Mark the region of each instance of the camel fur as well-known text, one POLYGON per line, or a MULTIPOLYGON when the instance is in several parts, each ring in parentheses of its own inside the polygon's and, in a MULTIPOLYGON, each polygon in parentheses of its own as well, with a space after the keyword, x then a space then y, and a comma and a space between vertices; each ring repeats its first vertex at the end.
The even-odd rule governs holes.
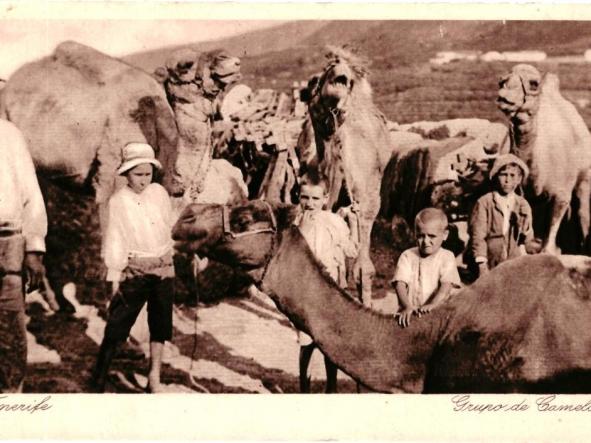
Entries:
POLYGON ((344 189, 350 200, 358 203, 360 208, 359 221, 359 231, 360 251, 354 267, 361 285, 362 300, 368 306, 371 302, 371 281, 375 270, 369 255, 371 228, 380 208, 380 186, 382 175, 391 155, 392 145, 386 119, 372 101, 372 90, 367 78, 368 71, 364 60, 345 49, 331 47, 327 55, 328 63, 321 75, 308 83, 309 91, 302 96, 308 99, 309 116, 314 132, 313 156, 307 151, 305 161, 309 164, 318 165, 320 170, 329 179, 329 194, 328 207, 334 209, 339 202, 339 197, 344 189))
POLYGON ((116 186, 116 170, 121 161, 121 148, 129 142, 146 142, 152 145, 164 168, 163 185, 173 194, 179 192, 180 180, 176 171, 178 133, 173 114, 161 85, 147 73, 78 43, 66 42, 59 45, 52 55, 25 65, 13 74, 2 91, 0 101, 0 115, 16 124, 26 137, 36 168, 50 178, 55 178, 77 187, 83 186, 94 191, 97 203, 101 204, 106 202, 116 186))
POLYGON ((178 133, 174 117, 162 86, 147 73, 86 46, 73 42, 59 44, 52 55, 24 65, 13 74, 0 93, 0 115, 14 123, 24 134, 35 165, 46 204, 49 222, 46 260, 47 273, 62 307, 67 310, 69 304, 61 295, 61 289, 69 281, 88 283, 90 274, 100 279, 100 230, 107 218, 107 201, 114 190, 127 181, 115 172, 121 162, 121 150, 128 142, 148 142, 154 149, 157 157, 163 166, 157 177, 172 195, 182 192, 182 178, 176 173, 178 133))
POLYGON ((501 78, 497 104, 509 119, 513 141, 511 150, 528 164, 530 188, 535 196, 545 195, 550 201, 552 206, 549 228, 543 242, 545 251, 558 254, 556 239, 561 222, 570 205, 573 193, 577 196, 579 203, 578 214, 583 241, 589 234, 590 217, 591 177, 591 135, 584 121, 573 104, 562 97, 559 90, 559 78, 550 72, 544 76, 533 66, 522 64, 515 66, 510 72, 501 78))
MULTIPOLYGON (((212 205, 192 205, 185 210, 173 232, 178 247, 189 251, 207 253, 227 263, 252 269, 257 263, 264 268, 268 256, 273 255, 265 270, 262 287, 297 327, 309 333, 325 354, 354 379, 374 390, 385 392, 523 392, 527 393, 550 392, 591 392, 591 333, 587 327, 591 313, 591 258, 580 256, 554 256, 545 254, 521 257, 504 263, 453 297, 437 310, 413 322, 405 330, 398 327, 393 317, 370 310, 339 288, 321 268, 296 227, 289 227, 289 208, 275 208, 278 230, 278 245, 269 239, 263 243, 257 235, 241 237, 235 245, 224 236, 217 207, 212 205)), ((271 217, 257 201, 230 210, 233 223, 242 233, 269 225, 271 217)))

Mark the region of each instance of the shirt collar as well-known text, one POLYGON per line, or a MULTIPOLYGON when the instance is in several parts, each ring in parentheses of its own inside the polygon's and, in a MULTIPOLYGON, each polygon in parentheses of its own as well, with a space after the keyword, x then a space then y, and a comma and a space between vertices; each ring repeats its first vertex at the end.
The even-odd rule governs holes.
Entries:
POLYGON ((503 207, 507 207, 511 208, 515 207, 516 197, 515 193, 512 193, 506 196, 502 196, 501 194, 494 190, 493 195, 493 199, 496 205, 499 209, 503 209, 503 207))

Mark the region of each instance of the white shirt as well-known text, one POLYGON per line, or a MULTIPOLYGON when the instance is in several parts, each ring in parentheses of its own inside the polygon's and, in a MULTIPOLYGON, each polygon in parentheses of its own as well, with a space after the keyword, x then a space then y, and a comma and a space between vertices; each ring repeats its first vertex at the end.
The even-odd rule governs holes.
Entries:
MULTIPOLYGON (((346 268, 345 257, 356 257, 358 250, 357 244, 350 239, 350 231, 346 222, 338 215, 329 211, 319 210, 317 211, 305 211, 296 218, 295 222, 315 257, 325 268, 334 281, 343 287, 346 283, 346 268)), ((313 343, 312 337, 298 330, 298 342, 302 347, 313 343)))
POLYGON ((21 229, 25 240, 26 251, 45 251, 45 237, 47 233, 47 218, 45 206, 39 187, 32 159, 27 147, 23 134, 13 123, 0 119, 0 226, 7 225, 17 229, 21 229))
POLYGON ((515 195, 514 193, 504 196, 499 193, 495 191, 494 194, 494 198, 501 209, 503 213, 503 234, 506 235, 508 234, 510 225, 510 216, 513 209, 515 205, 515 195))
POLYGON ((174 221, 170 198, 165 189, 157 183, 151 183, 138 195, 126 185, 113 194, 109 201, 109 209, 108 222, 103 243, 103 257, 108 270, 107 281, 120 281, 121 273, 127 266, 129 257, 161 257, 172 251, 173 243, 171 231, 174 221))
POLYGON ((438 290, 441 283, 451 283, 455 286, 460 287, 461 283, 457 269, 455 257, 451 251, 441 248, 435 253, 426 257, 421 257, 417 246, 406 250, 401 255, 398 261, 394 277, 391 282, 401 281, 408 285, 408 296, 412 307, 418 307, 424 305, 434 294, 438 290))
POLYGON ((305 211, 296 222, 302 234, 316 258, 321 264, 325 266, 329 274, 336 282, 340 284, 344 283, 345 275, 345 257, 355 257, 357 254, 357 246, 350 238, 350 234, 349 229, 345 221, 339 216, 329 211, 320 210, 318 211, 305 211))

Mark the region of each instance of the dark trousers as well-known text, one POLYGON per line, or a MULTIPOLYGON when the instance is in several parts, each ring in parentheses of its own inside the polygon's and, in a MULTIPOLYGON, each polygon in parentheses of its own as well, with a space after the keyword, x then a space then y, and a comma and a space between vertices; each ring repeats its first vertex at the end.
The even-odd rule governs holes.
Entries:
POLYGON ((25 313, 22 311, 16 311, 0 309, 0 392, 5 393, 14 392, 18 392, 24 379, 26 373, 27 359, 27 345, 26 334, 25 313))
POLYGON ((114 297, 109 308, 107 324, 105 329, 104 340, 115 342, 122 342, 126 340, 143 306, 147 301, 148 321, 151 341, 162 342, 172 339, 172 313, 174 293, 173 278, 163 278, 153 275, 145 275, 122 281, 118 292, 114 297))
POLYGON ((119 288, 113 299, 109 308, 108 317, 103 340, 101 344, 93 374, 93 388, 100 392, 104 391, 110 365, 118 345, 126 340, 141 310, 146 302, 148 303, 148 322, 151 342, 163 342, 172 339, 172 312, 174 296, 174 280, 170 278, 161 278, 155 275, 143 275, 122 281, 119 288))
POLYGON ((0 392, 17 392, 22 385, 26 372, 27 352, 26 329, 24 306, 24 292, 22 270, 25 253, 25 244, 24 237, 17 233, 8 235, 5 231, 0 238, 0 392))

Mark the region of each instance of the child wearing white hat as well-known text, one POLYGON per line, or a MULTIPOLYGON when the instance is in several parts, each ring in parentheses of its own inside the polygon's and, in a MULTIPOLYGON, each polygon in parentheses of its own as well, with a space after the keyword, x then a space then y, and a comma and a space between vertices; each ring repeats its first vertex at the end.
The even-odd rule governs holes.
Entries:
POLYGON ((170 198, 166 190, 159 184, 152 182, 154 168, 161 169, 161 164, 155 157, 154 151, 150 145, 143 143, 130 143, 124 147, 122 152, 123 162, 116 172, 127 177, 127 184, 112 195, 109 201, 109 216, 104 238, 102 255, 107 268, 107 279, 112 285, 112 299, 110 303, 107 323, 96 366, 93 375, 93 383, 98 391, 104 391, 110 363, 118 346, 125 341, 144 304, 148 302, 148 320, 150 335, 150 367, 148 392, 161 392, 160 371, 164 341, 172 339, 173 280, 174 274, 171 231, 174 221, 170 198))
POLYGON ((532 212, 530 205, 523 197, 515 193, 517 187, 526 180, 529 172, 527 165, 519 158, 512 154, 505 154, 497 158, 490 172, 490 177, 494 187, 494 191, 487 193, 478 200, 471 214, 469 221, 470 244, 469 252, 478 266, 478 274, 482 275, 503 261, 526 254, 525 245, 533 239, 532 212))

